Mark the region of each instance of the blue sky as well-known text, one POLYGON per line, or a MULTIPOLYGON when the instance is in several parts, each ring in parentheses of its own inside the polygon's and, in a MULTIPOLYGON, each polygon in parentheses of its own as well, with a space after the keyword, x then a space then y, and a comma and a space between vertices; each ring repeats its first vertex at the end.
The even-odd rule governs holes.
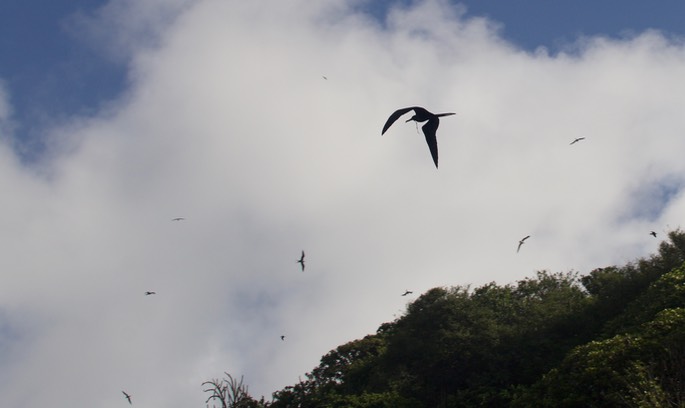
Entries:
POLYGON ((423 0, 389 8, 390 3, 326 0, 111 0, 104 6, 98 1, 4 2, 0 15, 0 249, 0 407, 120 407, 123 389, 133 395, 134 406, 205 407, 200 384, 225 372, 244 377, 254 396, 265 395, 293 383, 317 365, 321 356, 343 343, 360 338, 404 312, 407 303, 434 286, 516 282, 542 270, 587 273, 596 267, 625 263, 654 253, 667 230, 681 227, 685 214, 685 115, 685 45, 681 42, 683 6, 675 2, 568 3, 483 1, 466 2, 467 12, 443 0, 423 0), (381 137, 382 124, 395 109, 418 105, 434 112, 456 112, 439 123, 440 168, 436 169, 416 125, 399 120, 381 137), (36 372, 50 374, 36 390, 36 372), (306 250, 306 271, 295 262, 306 250), (518 254, 518 240, 531 236, 518 254))
MULTIPOLYGON (((45 126, 54 121, 64 120, 65 116, 92 113, 98 104, 119 94, 125 84, 125 67, 121 61, 114 61, 89 46, 87 42, 70 33, 68 22, 80 13, 92 13, 106 2, 99 0, 86 0, 41 2, 13 0, 3 2, 0 17, 0 75, 11 96, 17 128, 17 135, 25 141, 34 142, 39 141, 45 126)), ((22 146, 28 150, 23 153, 31 157, 31 149, 40 149, 40 145, 29 144, 22 146)))
POLYGON ((471 0, 462 3, 467 5, 470 14, 486 16, 504 25, 503 33, 504 37, 530 50, 540 46, 548 47, 552 51, 559 47, 574 42, 579 35, 594 36, 594 35, 623 36, 627 32, 639 32, 649 29, 657 29, 680 36, 685 30, 685 6, 682 2, 671 0, 660 2, 653 2, 641 0, 615 1, 602 0, 598 1, 559 1, 527 0, 511 2, 492 0, 471 0))
MULTIPOLYGON (((76 15, 95 15, 107 0, 55 0, 38 4, 34 1, 9 0, 3 2, 0 18, 0 75, 9 91, 13 105, 17 137, 24 141, 20 147, 22 155, 33 157, 33 150, 42 148, 39 142, 46 125, 76 114, 85 115, 92 114, 100 104, 118 96, 126 85, 126 62, 109 56, 106 52, 98 49, 68 28, 76 15)), ((501 25, 502 38, 530 51, 542 46, 553 52, 571 46, 581 35, 619 37, 651 29, 658 29, 669 35, 680 36, 685 32, 685 3, 675 0, 667 0, 656 2, 640 0, 608 1, 555 2, 544 0, 500 1, 496 0, 468 0, 452 3, 466 6, 468 16, 484 16, 501 25)), ((407 5, 412 2, 405 0, 393 1, 384 0, 362 3, 361 8, 380 20, 384 20, 388 7, 398 4, 407 5)))

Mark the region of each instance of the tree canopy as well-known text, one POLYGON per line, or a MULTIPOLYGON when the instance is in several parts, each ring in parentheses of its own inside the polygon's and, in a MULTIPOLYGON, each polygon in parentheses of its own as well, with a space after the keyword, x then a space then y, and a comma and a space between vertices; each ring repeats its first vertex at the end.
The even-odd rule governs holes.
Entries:
POLYGON ((503 286, 493 282, 473 289, 466 286, 432 288, 409 304, 405 313, 394 321, 382 324, 376 333, 342 345, 323 356, 319 365, 298 383, 275 392, 270 402, 252 400, 253 406, 272 407, 493 407, 681 407, 685 406, 685 233, 675 230, 653 256, 624 265, 596 269, 583 277, 574 272, 558 273, 539 271, 532 277, 503 286))

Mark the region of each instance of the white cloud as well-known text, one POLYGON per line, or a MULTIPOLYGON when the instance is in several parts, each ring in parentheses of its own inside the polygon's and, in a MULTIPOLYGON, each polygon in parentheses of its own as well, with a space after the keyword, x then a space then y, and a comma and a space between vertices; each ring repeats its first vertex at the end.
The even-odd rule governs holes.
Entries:
MULTIPOLYGON (((680 112, 685 100, 684 47, 652 32, 621 40, 585 39, 573 53, 527 53, 499 38, 498 25, 483 19, 468 19, 442 1, 421 2, 411 9, 393 9, 384 25, 337 2, 207 1, 183 4, 175 18, 160 26, 156 46, 131 41, 124 29, 105 28, 110 46, 124 40, 131 48, 130 90, 95 118, 80 118, 50 132, 52 154, 33 168, 22 167, 6 145, 0 146, 0 184, 7 193, 0 203, 3 283, 0 292, 0 406, 121 406, 123 388, 142 406, 204 406, 200 383, 225 371, 244 377, 255 397, 292 384, 317 364, 320 356, 343 342, 364 336, 405 307, 404 289, 418 294, 434 286, 518 281, 540 269, 582 271, 647 255, 658 245, 647 232, 677 227, 685 214, 682 191, 685 118, 680 112), (396 108, 415 105, 458 115, 444 118, 439 128, 440 170, 435 169, 424 141, 413 125, 399 121, 382 137, 381 126, 396 108), (308 253, 305 273, 295 261, 303 248, 308 253), (662 205, 651 198, 665 189, 670 200, 662 205), (532 234, 519 254, 515 253, 518 239, 532 234), (570 147, 570 141, 581 136, 587 139, 570 147)), ((120 1, 106 7, 142 21, 160 21, 157 1, 120 1)))
POLYGON ((174 21, 181 14, 194 3, 189 0, 148 0, 144 1, 128 0, 111 0, 91 14, 79 9, 62 22, 62 29, 76 40, 89 45, 98 52, 108 57, 114 62, 126 62, 131 58, 132 54, 158 46, 163 42, 161 35, 174 21))

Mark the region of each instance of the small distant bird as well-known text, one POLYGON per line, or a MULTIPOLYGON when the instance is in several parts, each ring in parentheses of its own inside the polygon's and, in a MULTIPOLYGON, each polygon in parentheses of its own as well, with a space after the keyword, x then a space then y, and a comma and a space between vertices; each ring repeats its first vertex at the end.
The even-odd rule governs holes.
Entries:
POLYGON ((657 237, 657 233, 655 231, 651 231, 650 234, 651 235, 656 238, 657 237))
POLYGON ((421 107, 408 107, 397 110, 389 117, 384 126, 382 131, 382 135, 386 132, 391 125, 404 114, 412 110, 414 111, 414 115, 405 122, 416 121, 417 123, 428 122, 421 127, 423 132, 436 168, 438 167, 438 150, 436 134, 439 124, 439 117, 453 115, 456 113, 446 113, 434 114, 421 107))
POLYGON ((280 337, 283 342, 285 338, 285 337, 286 336, 282 335, 280 337))
POLYGON ((585 140, 585 137, 580 137, 575 139, 569 144, 572 145, 580 141, 585 140))
POLYGON ((131 396, 124 391, 122 391, 122 392, 127 400, 128 400, 129 404, 131 404, 132 406, 131 397, 131 396))
POLYGON ((519 241, 517 249, 517 253, 519 252, 521 247, 528 238, 530 238, 530 235, 527 236, 523 238, 519 241))
POLYGON ((157 293, 153 291, 146 291, 145 294, 147 296, 151 295, 155 295, 157 293))
POLYGON ((413 292, 408 290, 406 290, 404 294, 400 295, 403 296, 405 296, 411 294, 413 294, 413 292))
POLYGON ((301 268, 303 272, 305 268, 304 257, 305 259, 305 254, 304 249, 301 254, 301 255, 300 259, 296 261, 296 262, 301 264, 301 268))
POLYGON ((328 78, 327 77, 322 75, 322 77, 324 80, 328 80, 328 78))
POLYGON ((173 218, 172 221, 181 221, 186 219, 182 217, 175 217, 177 218, 173 218))

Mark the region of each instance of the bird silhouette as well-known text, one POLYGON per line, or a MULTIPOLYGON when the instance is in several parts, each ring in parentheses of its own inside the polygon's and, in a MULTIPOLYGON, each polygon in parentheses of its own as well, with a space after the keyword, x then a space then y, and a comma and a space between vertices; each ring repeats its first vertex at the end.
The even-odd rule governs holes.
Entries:
POLYGON ((304 249, 301 254, 301 255, 300 259, 296 261, 296 262, 301 264, 301 268, 303 272, 305 268, 304 257, 305 259, 305 254, 304 249))
POLYGON ((651 235, 656 238, 657 237, 657 233, 655 231, 651 231, 650 234, 651 235))
POLYGON ((145 294, 147 296, 151 295, 155 295, 157 293, 153 291, 146 291, 145 294))
POLYGON ((406 290, 404 294, 400 295, 403 296, 405 296, 409 294, 413 294, 413 292, 408 290, 406 290))
POLYGON ((572 145, 580 141, 585 140, 585 137, 580 137, 575 139, 569 144, 572 145))
POLYGON ((132 406, 131 397, 127 392, 123 391, 122 392, 127 400, 128 400, 129 404, 131 404, 132 406))
POLYGON ((438 150, 436 134, 439 124, 439 117, 453 115, 456 113, 446 113, 434 114, 421 107, 408 107, 397 110, 389 117, 384 126, 382 131, 382 135, 386 132, 391 125, 400 117, 413 109, 414 115, 405 122, 416 121, 417 123, 426 122, 422 127, 423 132, 436 168, 438 167, 438 150))
POLYGON ((283 342, 285 338, 285 337, 286 336, 282 335, 280 337, 283 342))
POLYGON ((521 247, 528 238, 530 238, 530 235, 527 236, 523 238, 519 241, 517 249, 517 253, 519 252, 521 247))
POLYGON ((181 221, 186 219, 182 217, 175 217, 177 218, 173 218, 172 221, 181 221))

